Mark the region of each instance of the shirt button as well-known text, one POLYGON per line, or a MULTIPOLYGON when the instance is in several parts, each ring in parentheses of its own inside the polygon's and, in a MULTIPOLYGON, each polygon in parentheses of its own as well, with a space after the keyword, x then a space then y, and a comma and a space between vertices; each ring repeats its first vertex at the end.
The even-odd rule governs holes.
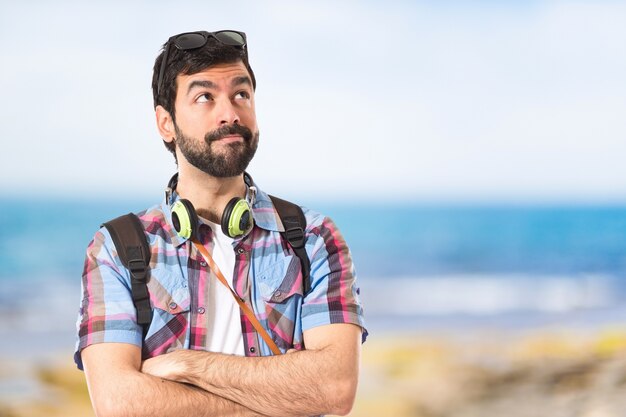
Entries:
POLYGON ((205 312, 205 308, 203 307, 199 307, 197 310, 198 313, 200 314, 204 314, 205 312))
POLYGON ((200 264, 202 267, 206 267, 207 265, 208 264, 204 261, 201 261, 200 264))
POLYGON ((175 302, 171 302, 169 305, 170 310, 175 310, 177 308, 177 304, 175 302))
POLYGON ((237 249, 237 253, 240 254, 246 253, 244 252, 246 251, 242 248, 238 248, 240 249, 237 249))
POLYGON ((250 347, 249 349, 250 353, 255 353, 256 351, 255 347, 250 347))
POLYGON ((283 293, 279 290, 277 290, 276 292, 275 290, 274 296, 276 297, 280 297, 282 294, 283 293))

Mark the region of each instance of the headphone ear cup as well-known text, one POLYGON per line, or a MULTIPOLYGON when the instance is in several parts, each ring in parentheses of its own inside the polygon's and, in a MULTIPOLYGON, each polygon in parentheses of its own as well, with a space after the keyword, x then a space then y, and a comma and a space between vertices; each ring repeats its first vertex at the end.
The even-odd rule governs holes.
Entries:
POLYGON ((198 223, 198 217, 192 204, 189 200, 184 199, 180 199, 171 207, 172 217, 172 222, 179 236, 189 239, 195 238, 195 233, 198 223))
POLYGON ((235 197, 229 201, 224 210, 221 221, 221 228, 224 234, 232 238, 234 238, 245 234, 253 227, 253 220, 250 207, 246 200, 235 197))
POLYGON ((226 236, 233 237, 229 231, 229 226, 232 213, 234 208, 236 204, 240 199, 234 196, 227 204, 222 215, 221 222, 221 227, 222 231, 226 236))

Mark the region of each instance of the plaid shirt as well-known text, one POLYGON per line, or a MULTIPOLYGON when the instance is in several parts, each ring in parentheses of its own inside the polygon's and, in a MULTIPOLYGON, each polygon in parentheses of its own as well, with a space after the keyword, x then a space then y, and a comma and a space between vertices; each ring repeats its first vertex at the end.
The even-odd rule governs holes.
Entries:
MULTIPOLYGON (((200 254, 190 241, 179 236, 172 225, 170 206, 165 202, 138 214, 144 226, 151 249, 149 288, 153 317, 145 338, 141 327, 136 323, 136 311, 132 301, 129 271, 122 265, 108 231, 104 228, 99 230, 88 247, 82 279, 82 300, 77 323, 78 334, 74 358, 78 367, 82 370, 81 350, 92 344, 106 342, 131 343, 142 347, 142 357, 146 359, 179 348, 206 350, 208 283, 213 274, 200 254)), ((305 247, 311 263, 309 293, 303 294, 301 262, 280 233, 285 229, 269 197, 259 189, 252 211, 255 225, 249 234, 234 241, 235 263, 232 286, 253 312, 283 353, 291 348, 303 349, 303 331, 319 326, 335 323, 353 323, 363 328, 363 342, 367 336, 350 251, 333 222, 328 218, 303 208, 307 222, 305 247)), ((273 354, 242 311, 240 317, 246 356, 267 356, 273 354)), ((211 253, 213 245, 212 232, 209 226, 201 223, 197 238, 211 253)), ((171 203, 179 198, 174 192, 171 203)))

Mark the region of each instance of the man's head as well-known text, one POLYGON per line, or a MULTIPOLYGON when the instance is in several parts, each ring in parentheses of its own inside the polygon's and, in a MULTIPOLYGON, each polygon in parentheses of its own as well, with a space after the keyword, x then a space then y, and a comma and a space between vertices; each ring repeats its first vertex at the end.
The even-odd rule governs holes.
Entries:
POLYGON ((254 92, 256 81, 248 60, 245 34, 233 31, 214 32, 191 32, 171 37, 163 47, 163 51, 156 59, 153 72, 152 84, 154 104, 157 115, 157 123, 166 147, 176 156, 182 154, 188 162, 213 176, 231 176, 242 167, 245 168, 254 154, 258 140, 258 132, 254 110, 254 92), (237 137, 243 140, 232 140, 237 137))

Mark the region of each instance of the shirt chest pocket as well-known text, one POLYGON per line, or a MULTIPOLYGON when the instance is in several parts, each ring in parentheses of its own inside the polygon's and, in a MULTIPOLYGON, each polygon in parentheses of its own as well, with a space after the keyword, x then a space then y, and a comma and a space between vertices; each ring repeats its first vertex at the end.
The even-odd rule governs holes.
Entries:
POLYGON ((170 313, 175 315, 189 311, 190 305, 190 291, 183 277, 178 274, 174 274, 168 270, 160 269, 155 269, 151 271, 148 287, 150 294, 150 300, 153 307, 170 313))
POLYGON ((254 277, 261 299, 258 307, 264 311, 270 335, 276 344, 284 351, 294 347, 294 343, 301 343, 300 327, 299 320, 302 304, 303 289, 302 282, 302 273, 300 261, 297 256, 287 256, 271 265, 254 277))
POLYGON ((297 296, 301 298, 303 294, 302 275, 301 264, 298 257, 293 255, 284 257, 263 270, 261 273, 257 274, 255 278, 261 296, 266 303, 279 304, 286 302, 292 297, 297 296))
POLYGON ((148 286, 150 294, 150 301, 153 308, 152 320, 143 347, 143 357, 150 357, 165 353, 173 348, 186 348, 190 306, 191 302, 189 289, 180 274, 174 274, 169 271, 159 268, 152 270, 148 286))
POLYGON ((273 263, 259 274, 255 276, 255 282, 260 296, 257 302, 257 309, 264 311, 270 336, 279 348, 284 351, 294 347, 294 343, 301 341, 299 318, 302 307, 302 270, 298 256, 287 256, 273 263))

